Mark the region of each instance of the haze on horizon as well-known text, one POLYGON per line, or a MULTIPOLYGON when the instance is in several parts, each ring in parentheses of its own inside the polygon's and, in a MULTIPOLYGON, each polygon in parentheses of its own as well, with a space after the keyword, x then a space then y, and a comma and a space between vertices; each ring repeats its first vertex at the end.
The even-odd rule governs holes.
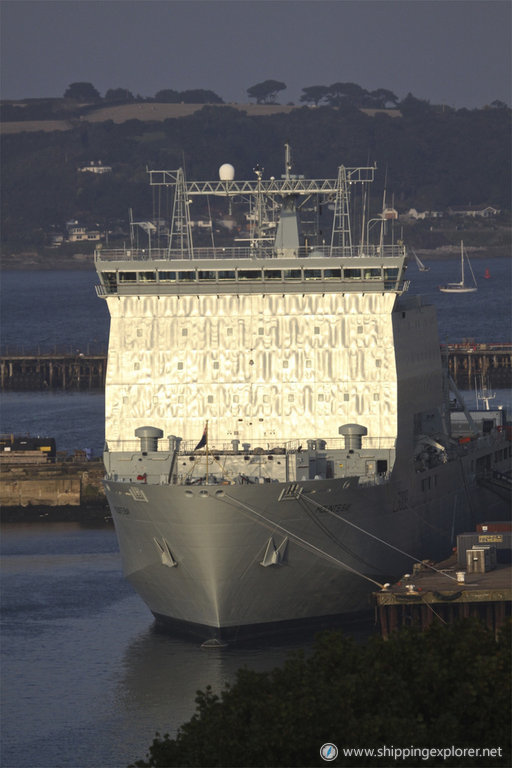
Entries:
POLYGON ((60 97, 71 82, 91 82, 102 95, 110 88, 126 88, 134 94, 149 98, 165 87, 180 91, 198 88, 212 90, 226 102, 247 103, 247 88, 268 78, 284 82, 288 88, 277 95, 279 103, 298 103, 303 87, 353 81, 367 90, 387 88, 402 99, 409 93, 421 99, 458 108, 480 108, 496 100, 511 104, 511 71, 512 3, 508 0, 3 0, 1 6, 1 99, 60 97))

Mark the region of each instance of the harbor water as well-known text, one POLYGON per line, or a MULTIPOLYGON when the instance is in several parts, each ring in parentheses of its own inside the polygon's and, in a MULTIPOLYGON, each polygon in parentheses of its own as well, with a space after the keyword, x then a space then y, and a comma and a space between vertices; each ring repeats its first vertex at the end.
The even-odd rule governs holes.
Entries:
POLYGON ((144 755, 156 732, 171 734, 194 713, 196 691, 211 684, 218 692, 244 664, 254 669, 272 668, 282 662, 290 649, 302 646, 299 637, 291 643, 221 650, 202 650, 197 643, 179 640, 155 631, 150 613, 121 576, 119 554, 113 529, 90 530, 74 524, 3 525, 2 529, 2 724, 1 768, 123 768, 144 755))
MULTIPOLYGON (((119 553, 113 528, 94 529, 47 522, 29 525, 3 524, 1 544, 2 628, 1 768, 122 768, 143 757, 156 732, 173 734, 194 712, 196 691, 210 685, 218 692, 244 664, 254 669, 270 669, 282 663, 291 650, 312 644, 305 636, 224 650, 202 650, 197 643, 158 633, 147 608, 123 579, 119 553)), ((94 292, 95 272, 16 272, 1 273, 1 344, 32 350, 66 346, 85 351, 88 344, 107 344, 108 312, 94 292)), ((459 296, 438 293, 437 285, 457 278, 458 262, 457 257, 446 260, 424 260, 431 271, 420 274, 411 263, 408 274, 413 292, 424 294, 438 306, 441 342, 511 342, 510 290, 512 262, 508 259, 479 259, 472 262, 479 286, 478 293, 459 296), (488 268, 491 278, 482 278, 488 268)), ((102 393, 12 392, 1 395, 0 431, 55 436, 58 451, 89 447, 100 456, 104 439, 103 424, 104 399, 102 393)), ((493 404, 512 406, 510 392, 499 391, 493 404)), ((468 405, 474 406, 474 393, 468 393, 468 405)))

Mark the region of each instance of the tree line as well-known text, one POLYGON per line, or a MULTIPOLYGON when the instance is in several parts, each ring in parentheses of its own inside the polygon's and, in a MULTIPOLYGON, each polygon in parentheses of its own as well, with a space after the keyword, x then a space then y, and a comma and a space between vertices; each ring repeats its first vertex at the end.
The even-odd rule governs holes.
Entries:
MULTIPOLYGON (((152 96, 146 97, 135 95, 128 89, 120 87, 107 89, 103 97, 91 82, 74 82, 67 87, 62 98, 25 99, 23 105, 6 101, 2 103, 1 121, 14 121, 69 118, 73 113, 81 113, 93 110, 103 106, 147 102, 170 103, 225 104, 224 100, 212 90, 204 89, 192 89, 180 91, 172 88, 161 89, 152 96)), ((402 101, 391 90, 383 88, 368 90, 353 82, 336 82, 330 85, 317 85, 304 87, 299 100, 300 104, 312 106, 328 106, 334 108, 387 109, 402 109, 412 102, 426 110, 430 108, 439 109, 438 105, 431 107, 428 101, 419 99, 409 93, 402 101)), ((277 80, 267 79, 248 88, 246 92, 249 99, 253 99, 258 104, 277 104, 277 95, 288 88, 285 83, 277 80)), ((504 102, 495 99, 488 107, 497 109, 508 108, 504 102)), ((453 108, 443 106, 444 110, 453 108)))
MULTIPOLYGON (((377 108, 396 107, 400 101, 392 91, 381 88, 370 92, 355 83, 337 82, 329 86, 320 85, 303 88, 300 103, 317 105, 322 104, 335 107, 348 103, 361 107, 377 108)), ((151 99, 158 102, 178 103, 182 101, 186 103, 204 103, 217 104, 224 103, 222 98, 210 90, 199 89, 180 91, 173 89, 159 90, 151 99)), ((268 79, 247 88, 247 96, 258 103, 275 104, 278 93, 288 88, 285 83, 277 80, 268 79)), ((102 100, 100 94, 92 84, 87 82, 77 82, 69 85, 64 94, 64 99, 95 103, 102 100)), ((115 88, 106 90, 103 102, 129 102, 143 99, 139 96, 135 97, 129 90, 123 88, 115 88)))

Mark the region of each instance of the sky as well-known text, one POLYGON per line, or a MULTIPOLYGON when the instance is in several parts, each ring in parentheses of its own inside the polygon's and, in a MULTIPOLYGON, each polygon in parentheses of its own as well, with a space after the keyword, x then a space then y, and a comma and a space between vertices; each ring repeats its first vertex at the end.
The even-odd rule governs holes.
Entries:
POLYGON ((268 79, 282 81, 287 87, 277 95, 279 103, 299 103, 303 87, 351 81, 370 91, 381 87, 390 90, 400 99, 408 95, 457 108, 478 108, 497 100, 511 104, 512 0, 1 0, 0 98, 13 99, 62 96, 71 82, 91 82, 102 96, 110 88, 124 87, 134 94, 149 98, 165 87, 180 91, 198 88, 212 90, 226 102, 248 103, 247 88, 268 79))

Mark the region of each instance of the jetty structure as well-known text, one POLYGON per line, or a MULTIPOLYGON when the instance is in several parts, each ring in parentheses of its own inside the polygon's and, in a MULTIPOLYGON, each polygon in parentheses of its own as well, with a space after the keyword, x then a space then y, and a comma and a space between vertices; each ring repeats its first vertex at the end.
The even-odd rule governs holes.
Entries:
POLYGON ((234 167, 224 162, 217 181, 187 181, 183 170, 148 170, 151 187, 170 194, 169 223, 165 238, 155 222, 131 222, 146 237, 142 248, 134 238, 127 249, 97 250, 98 296, 107 303, 111 319, 105 391, 106 405, 105 489, 120 545, 124 573, 160 623, 213 644, 308 623, 323 625, 369 611, 373 591, 407 571, 416 559, 447 557, 459 532, 471 530, 482 510, 495 520, 507 514, 507 502, 494 490, 494 474, 510 471, 512 448, 504 422, 475 423, 442 364, 435 309, 408 291, 406 247, 389 228, 384 213, 357 223, 353 204, 374 180, 375 167, 339 167, 332 179, 309 179, 293 172, 290 148, 285 146, 284 173, 267 177, 257 164, 251 180, 236 180, 234 167), (233 221, 237 205, 245 204, 251 228, 248 239, 220 245, 197 247, 192 239, 189 205, 196 198, 213 198, 233 221), (307 229, 304 211, 313 205, 330 212, 330 236, 307 229), (451 421, 454 399, 465 420, 451 421))
MULTIPOLYGON (((385 584, 381 590, 374 594, 377 627, 385 638, 403 626, 415 626, 425 629, 433 622, 449 623, 472 616, 476 617, 496 633, 512 615, 512 522, 490 522, 478 524, 475 531, 458 535, 455 553, 443 563, 435 564, 429 561, 415 563, 411 573, 406 573, 395 584, 385 584)), ((511 481, 509 477, 504 483, 510 493, 511 481)))
MULTIPOLYGON (((87 351, 83 353, 67 350, 59 352, 52 350, 28 350, 12 346, 3 349, 0 353, 0 390, 7 391, 67 390, 72 391, 103 391, 105 386, 107 359, 106 351, 87 351)), ((459 389, 464 390, 472 389, 475 377, 491 380, 494 387, 503 389, 512 387, 512 343, 503 343, 464 341, 466 342, 441 344, 441 351, 449 374, 459 389)))

